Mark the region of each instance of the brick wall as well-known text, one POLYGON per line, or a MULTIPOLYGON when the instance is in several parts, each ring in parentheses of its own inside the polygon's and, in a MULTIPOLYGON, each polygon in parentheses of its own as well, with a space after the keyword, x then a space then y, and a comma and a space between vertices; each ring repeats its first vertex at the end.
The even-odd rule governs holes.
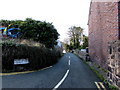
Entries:
POLYGON ((2 46, 0 46, 0 72, 2 72, 2 46))
POLYGON ((115 84, 114 85, 119 87, 120 89, 120 40, 118 41, 116 41, 110 42, 108 47, 109 49, 109 54, 107 62, 108 62, 108 72, 109 70, 108 75, 108 80, 111 84, 115 84))
POLYGON ((91 2, 90 8, 89 19, 88 25, 89 27, 89 53, 91 60, 95 61, 97 64, 101 65, 101 66, 106 68, 107 64, 108 52, 107 53, 108 47, 108 42, 115 40, 118 40, 119 33, 118 32, 118 28, 119 30, 118 25, 118 2, 91 2))

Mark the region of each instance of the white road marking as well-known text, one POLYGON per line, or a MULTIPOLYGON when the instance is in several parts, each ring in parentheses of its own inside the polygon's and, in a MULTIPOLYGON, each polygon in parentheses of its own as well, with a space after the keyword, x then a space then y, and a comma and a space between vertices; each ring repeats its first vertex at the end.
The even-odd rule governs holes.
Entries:
POLYGON ((68 65, 70 65, 70 61, 69 59, 68 65))
POLYGON ((66 73, 60 82, 52 89, 55 90, 61 85, 68 75, 69 71, 68 69, 66 73))
POLYGON ((70 56, 69 57, 70 59, 70 56))

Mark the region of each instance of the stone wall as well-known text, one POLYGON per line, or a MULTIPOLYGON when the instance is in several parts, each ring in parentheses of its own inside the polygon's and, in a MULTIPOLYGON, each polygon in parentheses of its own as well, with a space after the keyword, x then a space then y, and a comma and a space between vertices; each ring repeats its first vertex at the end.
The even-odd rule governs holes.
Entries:
POLYGON ((87 53, 79 50, 75 50, 74 54, 75 53, 76 54, 81 58, 85 60, 86 60, 86 57, 87 53))
POLYGON ((108 62, 108 81, 112 84, 119 87, 120 89, 120 40, 116 41, 114 41, 109 43, 109 48, 108 53, 109 51, 108 62))

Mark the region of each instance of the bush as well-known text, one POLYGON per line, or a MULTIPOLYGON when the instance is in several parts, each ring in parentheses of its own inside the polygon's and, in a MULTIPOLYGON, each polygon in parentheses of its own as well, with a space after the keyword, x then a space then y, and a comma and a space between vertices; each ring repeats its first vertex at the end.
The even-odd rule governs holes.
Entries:
POLYGON ((46 49, 48 48, 42 47, 30 46, 18 44, 13 43, 3 42, 2 45, 2 68, 3 72, 8 70, 12 71, 10 70, 14 70, 14 59, 27 59, 29 60, 29 64, 27 66, 26 64, 24 68, 28 70, 35 70, 46 67, 50 66, 54 64, 58 61, 58 58, 60 58, 60 52, 54 49, 55 50, 46 49))

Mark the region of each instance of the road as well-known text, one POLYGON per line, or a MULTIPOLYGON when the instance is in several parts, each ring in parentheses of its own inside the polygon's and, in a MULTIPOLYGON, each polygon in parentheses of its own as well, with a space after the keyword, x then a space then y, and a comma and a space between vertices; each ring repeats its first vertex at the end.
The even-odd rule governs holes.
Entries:
POLYGON ((85 64, 75 55, 71 53, 66 53, 59 61, 58 63, 47 69, 36 72, 29 73, 25 74, 11 75, 6 76, 2 76, 2 84, 3 88, 50 88, 55 90, 61 88, 95 88, 97 89, 95 82, 100 82, 100 81, 99 77, 98 79, 95 73, 91 71, 89 67, 85 64))

